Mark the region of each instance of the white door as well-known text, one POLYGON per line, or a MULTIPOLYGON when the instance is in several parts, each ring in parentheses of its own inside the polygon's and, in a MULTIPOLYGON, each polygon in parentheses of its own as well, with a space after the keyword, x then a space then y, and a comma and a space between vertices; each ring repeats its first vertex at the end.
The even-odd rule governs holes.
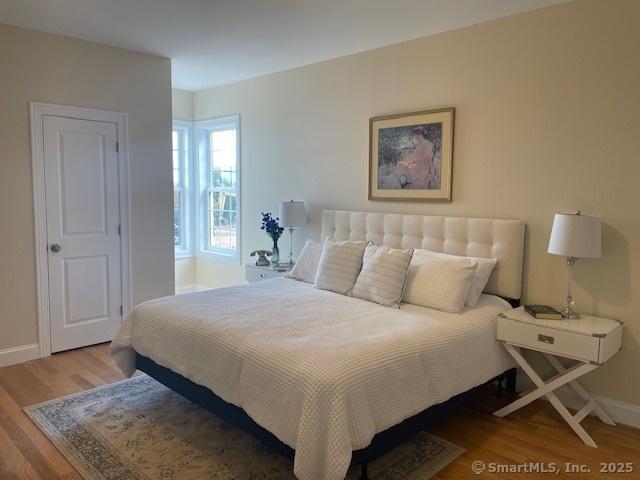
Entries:
POLYGON ((43 116, 43 134, 48 262, 49 275, 48 282, 50 307, 51 351, 56 352, 112 340, 121 323, 122 291, 120 237, 120 219, 117 132, 116 123, 49 116, 43 116))

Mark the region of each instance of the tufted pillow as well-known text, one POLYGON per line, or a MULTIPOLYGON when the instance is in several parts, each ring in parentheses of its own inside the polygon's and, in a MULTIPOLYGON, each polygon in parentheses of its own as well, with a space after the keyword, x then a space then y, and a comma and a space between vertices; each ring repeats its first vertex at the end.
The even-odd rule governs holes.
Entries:
POLYGON ((414 255, 408 270, 407 284, 403 298, 405 302, 453 313, 462 313, 477 265, 475 261, 463 258, 450 258, 427 255, 414 255))
POLYGON ((353 289, 352 296, 387 306, 398 308, 403 295, 407 275, 407 271, 414 249, 394 249, 389 247, 370 244, 366 247, 363 258, 363 265, 353 289))
POLYGON ((465 305, 472 308, 476 307, 480 297, 498 261, 494 259, 476 257, 460 256, 427 250, 417 249, 414 255, 429 255, 443 258, 466 259, 475 261, 477 265, 470 289, 465 302, 465 305))
POLYGON ((300 280, 309 283, 314 283, 315 277, 322 252, 323 246, 321 243, 308 239, 303 247, 295 264, 292 269, 285 277, 300 280))
POLYGON ((350 296, 357 277, 361 270, 363 254, 368 242, 364 241, 339 241, 326 237, 323 247, 321 256, 315 278, 315 288, 328 290, 350 296))

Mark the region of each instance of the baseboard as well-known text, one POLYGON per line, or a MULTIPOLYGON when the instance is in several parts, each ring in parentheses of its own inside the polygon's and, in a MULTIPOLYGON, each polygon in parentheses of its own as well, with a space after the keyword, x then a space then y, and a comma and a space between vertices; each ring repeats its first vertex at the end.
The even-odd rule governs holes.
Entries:
POLYGON ((180 287, 176 287, 175 290, 175 294, 177 295, 187 293, 191 293, 209 289, 212 287, 207 287, 202 285, 194 284, 192 285, 185 285, 180 287))
POLYGON ((175 294, 177 295, 186 293, 190 293, 198 291, 198 286, 194 284, 195 285, 185 285, 178 287, 175 288, 175 294))
POLYGON ((0 367, 2 367, 20 363, 40 358, 40 350, 38 344, 31 344, 22 346, 9 348, 0 350, 0 367))
MULTIPOLYGON (((625 403, 605 397, 594 395, 592 396, 615 422, 637 428, 640 428, 640 406, 625 403)), ((584 406, 585 402, 580 396, 576 394, 570 386, 566 385, 554 391, 566 407, 571 409, 578 410, 584 406)), ((517 388, 518 392, 526 391, 535 387, 533 383, 522 371, 518 370, 517 379, 517 388)), ((592 411, 590 415, 596 415, 592 411)), ((545 400, 547 398, 541 397, 545 400)))

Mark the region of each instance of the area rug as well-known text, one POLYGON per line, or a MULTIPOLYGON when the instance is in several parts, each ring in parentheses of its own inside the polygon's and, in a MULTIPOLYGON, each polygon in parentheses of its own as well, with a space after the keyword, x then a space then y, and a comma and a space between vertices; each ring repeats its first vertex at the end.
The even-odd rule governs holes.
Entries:
MULTIPOLYGON (((294 480, 292 462, 258 441, 248 434, 180 396, 148 376, 145 375, 25 408, 26 412, 86 480, 202 480, 206 479, 227 480, 294 480)), ((369 466, 370 478, 378 480, 426 480, 447 465, 463 452, 462 448, 426 432, 421 432, 369 466)), ((354 467, 346 478, 356 480, 360 472, 354 467)))

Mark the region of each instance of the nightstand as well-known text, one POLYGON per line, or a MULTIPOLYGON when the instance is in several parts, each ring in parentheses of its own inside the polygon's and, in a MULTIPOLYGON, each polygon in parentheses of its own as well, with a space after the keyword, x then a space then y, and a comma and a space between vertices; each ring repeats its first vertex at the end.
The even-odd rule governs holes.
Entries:
POLYGON ((523 307, 500 314, 498 320, 497 339, 502 342, 504 347, 533 382, 537 388, 505 407, 493 413, 499 417, 503 417, 519 409, 544 395, 585 444, 596 448, 596 444, 579 423, 593 410, 605 424, 616 425, 586 390, 578 383, 577 379, 601 366, 621 348, 622 332, 623 327, 621 323, 614 320, 584 315, 578 320, 544 320, 536 319, 524 311, 523 307), (541 352, 559 374, 545 382, 520 353, 522 348, 541 352), (567 384, 586 402, 585 406, 574 415, 570 413, 558 398, 554 391, 567 384), (577 360, 577 364, 566 369, 556 357, 561 357, 577 360))
POLYGON ((289 270, 281 271, 273 270, 271 266, 258 266, 251 264, 246 264, 245 273, 246 280, 250 283, 253 283, 261 281, 272 278, 282 277, 289 272, 289 270))

